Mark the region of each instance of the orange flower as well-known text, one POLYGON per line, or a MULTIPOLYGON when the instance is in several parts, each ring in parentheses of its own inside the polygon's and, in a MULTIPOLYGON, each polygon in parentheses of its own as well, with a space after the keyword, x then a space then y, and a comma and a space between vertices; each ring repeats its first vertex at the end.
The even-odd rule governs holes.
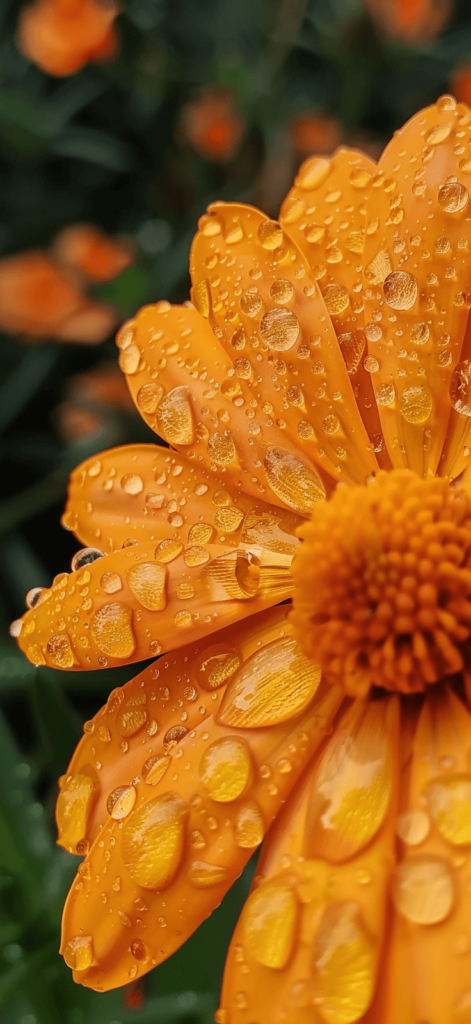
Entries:
POLYGON ((37 251, 30 251, 0 259, 0 328, 6 332, 23 335, 30 339, 45 338, 68 342, 98 343, 105 339, 116 324, 116 313, 108 304, 89 300, 78 285, 74 275, 59 267, 47 254, 37 251))
POLYGON ((65 227, 56 237, 53 244, 53 251, 60 262, 74 268, 90 281, 100 283, 111 280, 132 264, 134 260, 134 253, 131 245, 125 239, 107 237, 101 230, 92 225, 82 224, 75 224, 65 227))
POLYGON ((198 153, 207 160, 217 162, 226 162, 234 156, 240 145, 244 129, 243 122, 236 109, 232 94, 222 89, 207 89, 191 100, 183 107, 180 117, 180 125, 182 133, 198 153))
POLYGON ((35 0, 32 4, 25 6, 20 13, 18 25, 18 44, 23 54, 48 74, 59 76, 73 75, 91 60, 104 60, 112 58, 118 50, 118 38, 112 23, 119 12, 119 7, 115 0, 35 0))
POLYGON ((136 980, 179 947, 224 895, 268 830, 255 879, 229 950, 218 1023, 406 1024, 465 1021, 469 1010, 468 930, 471 902, 466 866, 471 836, 471 689, 471 372, 469 215, 471 111, 446 95, 396 133, 377 164, 351 149, 304 162, 276 221, 240 203, 215 203, 201 219, 191 252, 192 306, 148 305, 119 332, 120 363, 139 411, 170 448, 142 444, 118 448, 84 462, 72 475, 64 523, 86 546, 48 589, 29 592, 30 610, 11 629, 30 661, 70 670, 129 664, 159 653, 164 655, 111 696, 85 730, 63 779, 56 809, 60 844, 84 856, 65 905, 61 950, 77 981, 101 991, 136 980))
POLYGON ((452 6, 452 0, 366 0, 367 5, 373 17, 378 23, 379 27, 388 35, 409 42, 433 39, 443 30, 450 17, 452 6))
POLYGON ((312 154, 330 154, 339 144, 342 137, 342 124, 334 118, 325 114, 315 112, 313 113, 306 112, 293 119, 290 126, 290 131, 295 151, 299 157, 304 158, 312 154))
POLYGON ((459 101, 469 104, 471 103, 471 66, 467 64, 454 69, 451 78, 450 84, 459 101))
POLYGON ((73 377, 68 382, 65 401, 61 403, 55 411, 59 433, 68 441, 77 441, 97 433, 105 429, 110 418, 110 412, 123 410, 129 412, 135 410, 125 379, 115 363, 104 363, 73 377))

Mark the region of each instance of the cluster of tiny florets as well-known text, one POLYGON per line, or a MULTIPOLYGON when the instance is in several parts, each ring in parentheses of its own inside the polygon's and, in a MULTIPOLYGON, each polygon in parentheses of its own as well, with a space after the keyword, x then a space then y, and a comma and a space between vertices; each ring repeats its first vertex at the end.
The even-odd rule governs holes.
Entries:
POLYGON ((304 651, 320 664, 329 681, 339 683, 352 695, 364 696, 372 685, 405 693, 419 692, 444 677, 461 672, 470 642, 471 620, 471 501, 464 490, 440 478, 421 479, 408 470, 380 473, 364 487, 339 487, 330 501, 317 505, 310 520, 300 531, 304 542, 294 564, 295 590, 293 620, 304 651))

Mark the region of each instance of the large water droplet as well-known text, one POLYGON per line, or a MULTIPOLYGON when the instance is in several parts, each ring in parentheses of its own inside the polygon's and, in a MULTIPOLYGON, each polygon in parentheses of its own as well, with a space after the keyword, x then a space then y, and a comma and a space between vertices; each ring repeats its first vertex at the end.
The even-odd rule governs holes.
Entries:
POLYGON ((226 880, 227 876, 227 868, 202 861, 195 861, 190 865, 189 876, 189 881, 197 888, 205 889, 220 884, 226 880))
POLYGON ((109 795, 107 801, 107 811, 114 820, 122 820, 130 814, 135 804, 137 795, 136 789, 132 786, 121 786, 112 791, 109 795))
POLYGON ((223 645, 214 645, 203 652, 198 663, 196 671, 196 676, 199 684, 203 689, 211 692, 227 682, 234 674, 241 662, 241 658, 238 652, 223 645))
POLYGON ((316 1007, 327 1024, 352 1024, 362 1018, 369 1006, 373 995, 375 972, 375 952, 371 941, 362 922, 360 908, 354 902, 332 903, 324 911, 314 942, 312 982, 316 1007))
POLYGON ((296 897, 289 884, 283 881, 270 881, 264 883, 250 895, 245 905, 241 918, 243 934, 244 947, 248 954, 261 964, 271 969, 280 970, 285 967, 291 955, 295 943, 298 912, 298 905, 296 897))
POLYGON ((468 360, 463 360, 457 364, 452 373, 450 383, 450 400, 454 410, 459 414, 470 417, 471 415, 471 362, 468 360))
POLYGON ((273 250, 278 248, 283 242, 283 230, 278 222, 271 220, 266 220, 260 224, 258 231, 258 237, 261 244, 266 250, 273 250))
POLYGON ((225 431, 224 434, 216 433, 209 438, 207 446, 209 456, 217 465, 222 466, 230 465, 236 457, 236 448, 232 436, 229 431, 225 431))
POLYGON ((330 173, 331 165, 331 161, 326 158, 315 157, 308 160, 301 166, 296 179, 296 184, 300 187, 306 190, 313 190, 318 188, 326 179, 330 173))
POLYGON ((93 960, 93 947, 91 935, 81 935, 73 938, 68 941, 63 951, 63 955, 65 962, 70 969, 77 971, 83 971, 92 966, 93 960))
POLYGON ((75 553, 71 561, 71 570, 76 571, 81 569, 85 566, 91 564, 98 559, 103 556, 104 553, 99 549, 91 547, 87 547, 82 549, 75 553))
POLYGON ((224 803, 231 802, 241 796, 246 789, 250 780, 251 772, 251 759, 250 752, 246 741, 230 735, 214 741, 205 751, 200 761, 199 774, 204 785, 213 800, 224 803))
POLYGON ((471 775, 462 773, 435 779, 427 788, 427 797, 431 815, 440 833, 446 840, 454 845, 464 845, 471 844, 471 775))
POLYGON ((61 844, 72 853, 76 853, 77 844, 86 838, 89 818, 97 795, 98 787, 98 777, 96 771, 90 764, 85 764, 77 773, 66 778, 60 790, 56 806, 56 818, 61 844))
POLYGON ((420 386, 413 386, 403 391, 400 397, 400 411, 403 417, 408 423, 415 424, 422 424, 428 420, 432 411, 433 405, 433 398, 429 388, 425 385, 420 386))
POLYGON ((385 300, 390 307, 400 311, 409 309, 413 306, 417 299, 418 291, 416 278, 410 273, 403 271, 394 271, 385 278, 383 287, 385 300))
POLYGON ((136 397, 137 404, 140 411, 148 415, 154 415, 164 392, 162 386, 154 382, 143 384, 139 390, 136 397))
POLYGON ((343 285, 337 284, 328 284, 323 293, 325 304, 330 315, 339 315, 347 310, 350 301, 348 291, 343 285))
POLYGON ((465 186, 455 181, 451 181, 446 183, 439 188, 438 195, 438 202, 444 211, 450 213, 454 213, 459 212, 464 209, 467 204, 469 197, 468 191, 465 186))
POLYGON ((310 513, 316 502, 325 498, 325 491, 321 479, 314 470, 305 466, 296 456, 282 448, 272 448, 267 450, 264 459, 264 468, 269 485, 278 498, 284 502, 291 508, 300 513, 310 513))
POLYGON ((242 848, 252 849, 259 845, 263 840, 265 828, 263 818, 259 807, 253 800, 244 804, 238 808, 235 821, 235 836, 237 845, 242 848))
POLYGON ((151 611, 159 611, 165 609, 167 601, 166 587, 168 571, 165 565, 158 562, 147 562, 134 566, 126 572, 126 580, 131 591, 142 606, 151 611))
POLYGON ((149 785, 156 785, 163 777, 166 773, 171 763, 172 759, 171 755, 152 756, 142 765, 142 777, 145 783, 149 785))
POLYGON ((121 486, 125 493, 134 496, 139 494, 142 492, 144 485, 142 478, 136 474, 126 474, 121 479, 121 486))
POLYGON ((189 388, 182 386, 173 389, 160 401, 156 413, 156 428, 165 440, 171 444, 190 445, 194 439, 194 429, 193 416, 189 398, 189 388))
POLYGON ((50 661, 59 668, 65 669, 70 668, 74 665, 74 655, 70 640, 66 633, 61 634, 56 634, 51 637, 46 644, 46 648, 50 661))
POLYGON ((219 723, 238 728, 256 728, 274 725, 287 720, 307 706, 317 690, 321 676, 320 668, 302 653, 296 641, 288 636, 273 641, 252 655, 235 674, 223 698, 217 717, 219 723))
POLYGON ((454 901, 454 888, 453 879, 449 865, 439 857, 417 855, 406 860, 396 867, 393 884, 393 898, 396 909, 408 920, 423 925, 431 925, 443 921, 451 912, 454 901))
POLYGON ((298 339, 300 330, 298 319, 292 311, 283 308, 269 310, 263 317, 260 322, 260 332, 263 340, 273 351, 285 351, 291 349, 298 339))
POLYGON ((270 296, 274 302, 275 302, 279 305, 284 305, 291 301, 294 295, 294 290, 293 286, 289 280, 278 279, 273 282, 270 288, 270 296))
POLYGON ((168 792, 153 799, 131 814, 123 829, 121 843, 121 853, 126 867, 134 881, 144 888, 154 890, 165 889, 173 880, 178 870, 184 850, 184 825, 188 807, 176 792, 168 792))
POLYGON ((141 351, 136 344, 130 344, 126 349, 121 350, 118 361, 121 370, 127 375, 133 375, 137 373, 141 357, 141 351))
POLYGON ((92 638, 97 647, 106 655, 116 658, 129 658, 134 651, 136 643, 132 627, 132 611, 125 605, 116 602, 103 606, 92 615, 90 626, 90 630, 92 638))

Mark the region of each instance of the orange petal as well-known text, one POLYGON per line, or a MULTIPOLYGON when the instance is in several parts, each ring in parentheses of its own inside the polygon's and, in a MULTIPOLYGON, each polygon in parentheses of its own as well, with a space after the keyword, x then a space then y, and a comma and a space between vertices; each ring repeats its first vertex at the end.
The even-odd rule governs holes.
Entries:
POLYGON ((451 97, 442 97, 435 105, 415 115, 394 137, 381 157, 367 206, 367 220, 378 228, 366 235, 364 257, 365 332, 369 343, 369 354, 380 364, 374 375, 374 386, 386 443, 393 465, 410 467, 422 475, 436 470, 447 431, 447 423, 453 400, 450 395, 453 373, 459 358, 468 315, 467 291, 471 266, 470 247, 466 237, 469 212, 469 171, 465 148, 471 125, 471 114, 464 105, 457 106, 451 97))
POLYGON ((171 536, 176 540, 198 546, 209 541, 233 547, 246 542, 260 544, 270 550, 284 554, 294 553, 299 542, 294 533, 303 520, 294 513, 253 498, 223 483, 175 451, 150 444, 135 444, 109 450, 87 460, 75 469, 71 476, 63 525, 74 532, 84 544, 110 551, 118 549, 130 541, 156 542, 171 536))
POLYGON ((355 402, 351 385, 327 310, 308 262, 286 231, 255 208, 235 203, 214 203, 201 219, 191 250, 192 301, 209 322, 232 363, 227 370, 246 381, 259 430, 258 438, 262 444, 271 444, 273 422, 319 466, 337 478, 360 483, 378 466, 355 402))
POLYGON ((121 350, 119 364, 127 376, 131 393, 144 420, 173 447, 231 487, 267 499, 305 515, 309 514, 315 502, 325 497, 324 485, 308 455, 301 454, 277 425, 265 438, 252 406, 256 401, 248 387, 243 368, 239 377, 228 361, 225 352, 203 316, 190 306, 172 307, 165 301, 145 307, 118 332, 117 343, 121 350))
POLYGON ((324 296, 348 371, 361 415, 380 465, 385 469, 390 464, 384 444, 371 376, 376 371, 376 361, 369 356, 364 327, 363 308, 362 257, 367 226, 366 202, 377 165, 364 154, 341 148, 330 158, 311 157, 303 163, 280 211, 280 222, 303 252, 324 296))
MULTIPOLYGON (((80 744, 73 768, 77 771, 80 757, 99 756, 100 796, 92 823, 93 831, 102 826, 74 882, 65 907, 61 951, 74 972, 75 980, 98 990, 111 989, 147 972, 177 949, 218 903, 236 878, 280 808, 322 738, 343 697, 334 687, 313 685, 310 707, 287 723, 234 730, 217 723, 215 715, 224 686, 210 694, 201 681, 206 681, 207 662, 216 655, 201 644, 180 649, 171 659, 163 659, 125 687, 118 708, 112 694, 111 708, 94 720, 95 731, 80 744), (157 732, 151 736, 142 729, 116 758, 114 774, 108 750, 117 755, 123 711, 128 705, 131 714, 144 705, 131 702, 146 698, 149 715, 156 715, 157 732), (109 729, 111 740, 104 744, 95 736, 100 723, 109 729), (167 771, 159 777, 158 757, 169 762, 167 771), (81 937, 87 936, 85 953, 81 937)), ((230 689, 248 659, 267 645, 283 642, 290 632, 285 609, 276 609, 243 626, 218 633, 218 648, 227 654, 236 651, 241 663, 227 683, 230 689)), ((278 688, 285 686, 284 676, 279 673, 278 688)))
POLYGON ((266 551, 255 543, 235 549, 226 545, 182 543, 170 536, 156 544, 134 543, 110 555, 101 557, 70 574, 64 573, 57 577, 50 590, 43 591, 34 607, 25 614, 18 640, 19 646, 33 664, 69 669, 91 669, 135 662, 178 646, 184 641, 193 641, 222 626, 273 605, 289 596, 292 586, 290 571, 291 555, 266 551))
MULTIPOLYGON (((308 853, 311 832, 310 805, 316 790, 316 763, 322 763, 322 752, 289 799, 287 809, 279 816, 264 844, 252 891, 242 912, 230 946, 224 978, 221 1002, 215 1020, 237 1024, 251 1020, 269 1020, 273 1024, 288 1020, 293 1024, 352 1024, 363 1019, 374 995, 376 974, 385 932, 387 888, 394 845, 398 766, 394 770, 387 811, 365 849, 352 849, 347 863, 333 865, 318 856, 313 860, 308 853)), ((375 777, 365 761, 365 776, 346 780, 353 802, 342 810, 344 825, 355 815, 359 833, 370 825, 367 801, 355 808, 355 792, 361 796, 363 787, 374 795, 375 777)), ((385 714, 381 712, 383 739, 388 735, 397 748, 399 719, 396 698, 384 700, 385 714)), ((333 745, 338 732, 339 758, 348 747, 346 722, 351 717, 349 710, 334 730, 328 747, 333 745)), ((338 829, 332 818, 333 833, 338 829)), ((356 714, 362 714, 358 703, 356 714)))
MULTIPOLYGON (((402 848, 392 887, 395 909, 405 923, 413 970, 415 1013, 413 1020, 465 1021, 469 1006, 469 925, 471 902, 467 871, 469 845, 471 840, 471 774, 469 770, 469 751, 471 743, 471 716, 459 699, 446 687, 431 688, 421 712, 414 741, 412 762, 403 797, 404 809, 396 825, 402 848)), ((386 1017, 387 1024, 402 1024, 402 1017, 386 1017)))

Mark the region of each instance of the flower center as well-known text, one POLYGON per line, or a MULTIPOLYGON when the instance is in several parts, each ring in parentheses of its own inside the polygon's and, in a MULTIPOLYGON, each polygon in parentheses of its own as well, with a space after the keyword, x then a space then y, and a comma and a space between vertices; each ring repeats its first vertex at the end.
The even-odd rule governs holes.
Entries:
POLYGON ((380 473, 364 487, 338 487, 331 501, 316 505, 310 522, 301 527, 302 544, 293 566, 295 585, 293 620, 299 641, 307 655, 319 663, 329 681, 342 684, 349 695, 364 696, 372 685, 405 693, 422 692, 427 685, 461 671, 470 645, 471 615, 471 501, 464 491, 439 478, 421 479, 407 469, 380 473))

